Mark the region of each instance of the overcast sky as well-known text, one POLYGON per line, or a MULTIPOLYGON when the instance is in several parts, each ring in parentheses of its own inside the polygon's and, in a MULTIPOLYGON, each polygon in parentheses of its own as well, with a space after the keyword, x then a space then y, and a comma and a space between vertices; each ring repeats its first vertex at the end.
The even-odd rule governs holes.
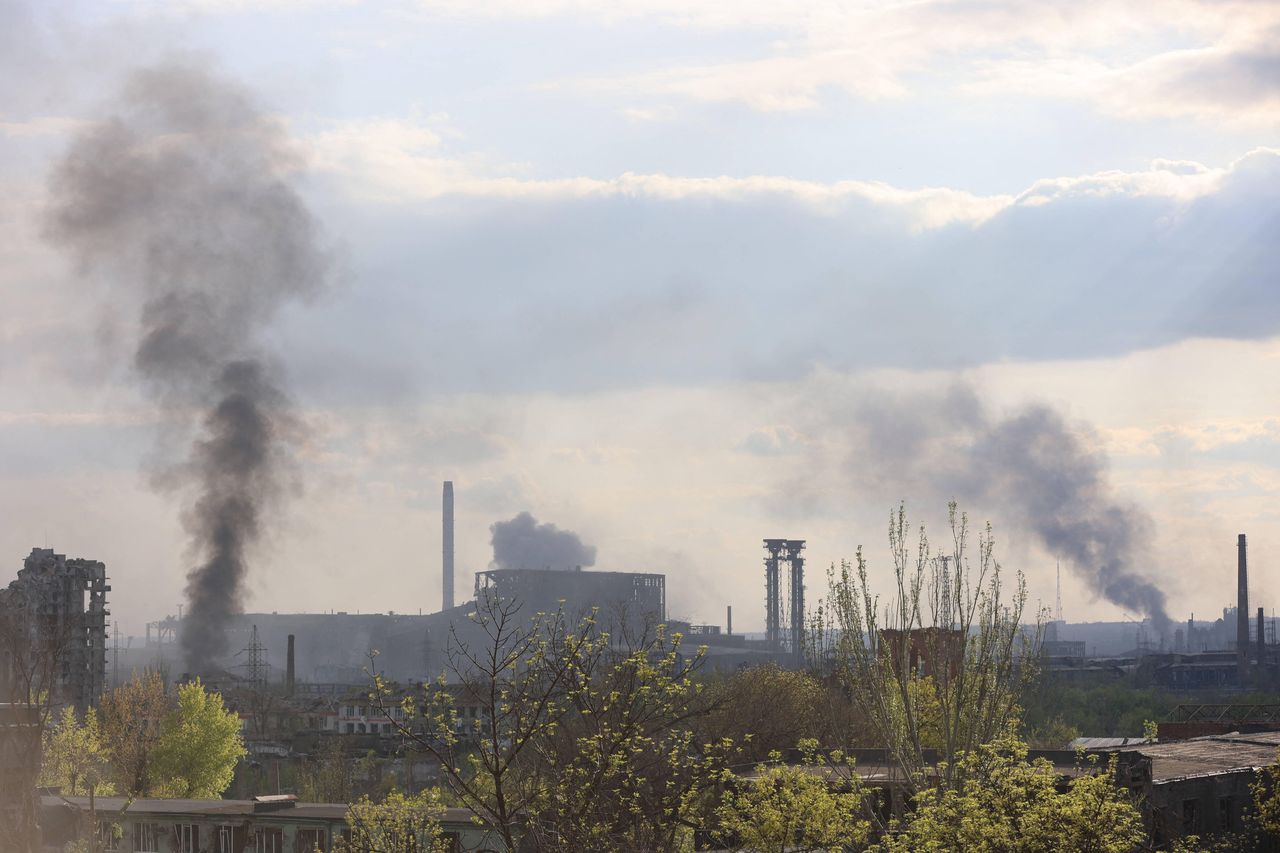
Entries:
MULTIPOLYGON (((490 562, 489 524, 526 510, 597 547, 597 568, 666 572, 671 615, 720 624, 730 603, 740 631, 763 628, 762 537, 808 539, 811 599, 821 593, 825 566, 864 545, 878 578, 887 576, 886 517, 898 501, 936 528, 950 496, 995 525, 1006 567, 1027 572, 1033 597, 1052 603, 1055 555, 1002 500, 928 475, 934 455, 903 458, 921 421, 949 425, 956 388, 995 419, 1044 403, 1106 469, 1108 500, 1150 514, 1150 548, 1139 569, 1166 589, 1173 618, 1218 616, 1234 594, 1235 534, 1250 534, 1256 605, 1280 605, 1273 558, 1280 550, 1280 5, 1264 0, 866 3, 657 0, 347 0, 124 0, 30 5, 0 0, 0 551, 10 572, 33 545, 106 561, 113 579, 112 608, 128 634, 178 607, 189 560, 174 498, 149 487, 161 418, 134 378, 110 295, 93 288, 46 238, 46 178, 74 134, 102 116, 132 68, 172 58, 209 64, 244 85, 287 129, 300 153, 295 182, 322 226, 337 280, 328 294, 289 309, 270 330, 308 427, 299 492, 252 570, 252 609, 426 611, 439 607, 439 483, 456 481, 459 589, 490 562), (865 423, 868 400, 908 401, 882 433, 865 423)), ((1121 617, 1064 563, 1062 600, 1071 621, 1121 617)))

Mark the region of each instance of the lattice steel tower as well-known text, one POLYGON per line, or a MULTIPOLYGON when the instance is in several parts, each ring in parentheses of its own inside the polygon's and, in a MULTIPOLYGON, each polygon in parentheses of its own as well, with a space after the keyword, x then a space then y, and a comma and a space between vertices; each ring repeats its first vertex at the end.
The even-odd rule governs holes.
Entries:
POLYGON ((802 553, 805 547, 805 540, 765 539, 766 599, 766 638, 773 647, 789 650, 798 662, 802 660, 804 641, 804 560, 802 553), (789 568, 787 590, 789 601, 789 613, 785 614, 782 607, 782 562, 789 568))

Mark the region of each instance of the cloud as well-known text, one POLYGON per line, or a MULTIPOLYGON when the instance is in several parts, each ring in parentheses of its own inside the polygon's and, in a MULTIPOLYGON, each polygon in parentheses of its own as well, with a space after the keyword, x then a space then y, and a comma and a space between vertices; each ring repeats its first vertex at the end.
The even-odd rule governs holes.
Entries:
MULTIPOLYGON (((1153 197, 1185 202, 1213 193, 1240 164, 1212 168, 1190 161, 1157 159, 1144 171, 1111 170, 1088 175, 1040 179, 1018 195, 981 195, 950 187, 901 188, 879 181, 847 180, 820 182, 775 175, 713 176, 626 173, 608 178, 581 176, 535 179, 522 174, 528 167, 452 153, 437 130, 421 122, 382 118, 339 123, 309 138, 315 169, 339 179, 348 193, 362 198, 390 202, 424 201, 449 196, 536 200, 619 198, 664 201, 716 200, 745 203, 773 199, 801 204, 823 213, 835 213, 851 204, 863 202, 904 213, 917 229, 939 228, 958 223, 979 225, 1014 205, 1034 206, 1072 197, 1121 195, 1133 198, 1153 197)), ((1268 149, 1261 149, 1258 157, 1275 153, 1268 149)))
POLYGON ((403 194, 345 227, 351 241, 376 247, 380 280, 373 291, 345 296, 320 311, 324 325, 295 330, 289 347, 303 364, 353 326, 377 328, 384 346, 362 355, 361 370, 416 371, 422 386, 441 389, 595 389, 654 383, 796 377, 821 364, 838 368, 957 368, 1005 360, 1095 357, 1140 350, 1194 337, 1254 339, 1280 334, 1280 293, 1272 285, 1280 256, 1280 151, 1262 148, 1222 167, 1162 159, 1145 169, 1046 179, 1010 196, 979 196, 943 188, 914 190, 856 181, 825 184, 781 177, 705 178, 651 175, 545 180, 463 169, 436 184, 408 160, 404 172, 331 171, 341 195, 380 185, 403 194))
POLYGON ((931 88, 981 95, 1012 93, 1089 100, 1105 111, 1128 116, 1174 116, 1273 125, 1280 117, 1280 86, 1276 72, 1276 29, 1280 24, 1280 6, 1244 0, 1147 0, 1143 3, 1096 0, 1067 4, 941 0, 911 3, 833 4, 817 0, 788 3, 727 2, 677 3, 670 0, 628 0, 612 3, 571 0, 503 0, 481 4, 444 0, 424 0, 418 7, 431 15, 453 17, 566 19, 594 21, 606 27, 651 24, 705 33, 744 32, 773 35, 752 55, 710 63, 671 64, 639 72, 559 81, 559 86, 622 95, 644 94, 712 102, 735 102, 766 113, 818 108, 830 90, 867 100, 904 97, 931 88))

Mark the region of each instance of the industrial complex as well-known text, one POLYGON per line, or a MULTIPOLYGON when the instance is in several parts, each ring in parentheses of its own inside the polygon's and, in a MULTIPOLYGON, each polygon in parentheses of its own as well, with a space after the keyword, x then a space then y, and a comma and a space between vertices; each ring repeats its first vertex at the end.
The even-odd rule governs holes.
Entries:
MULTIPOLYGON (((665 575, 653 572, 602 571, 575 566, 503 566, 477 572, 471 594, 455 604, 454 483, 446 480, 442 490, 441 610, 427 613, 354 613, 337 610, 323 613, 245 613, 234 617, 228 628, 229 653, 214 672, 186 673, 180 651, 183 620, 170 615, 147 624, 144 637, 124 643, 109 631, 107 567, 101 561, 67 557, 45 548, 33 549, 15 578, 0 594, 8 629, 21 631, 32 646, 57 646, 59 663, 53 687, 58 703, 85 710, 105 688, 143 669, 158 669, 174 680, 191 674, 224 684, 296 683, 299 693, 336 695, 366 684, 371 664, 385 677, 408 682, 436 677, 448 668, 451 647, 476 642, 478 627, 470 617, 477 598, 495 596, 530 615, 561 610, 569 621, 592 615, 620 642, 641 637, 661 624, 705 649, 707 668, 728 670, 771 660, 787 667, 804 665, 806 613, 804 539, 764 538, 764 634, 752 636, 734 632, 732 606, 727 607, 725 625, 684 623, 669 618, 665 575)), ((1066 623, 1059 610, 1046 626, 1042 649, 1048 671, 1067 681, 1094 681, 1137 673, 1153 684, 1182 689, 1246 687, 1275 679, 1280 661, 1276 620, 1250 611, 1246 535, 1237 540, 1237 603, 1213 621, 1190 619, 1161 636, 1147 622, 1066 623)), ((21 689, 23 661, 0 661, 0 685, 8 695, 21 689)))

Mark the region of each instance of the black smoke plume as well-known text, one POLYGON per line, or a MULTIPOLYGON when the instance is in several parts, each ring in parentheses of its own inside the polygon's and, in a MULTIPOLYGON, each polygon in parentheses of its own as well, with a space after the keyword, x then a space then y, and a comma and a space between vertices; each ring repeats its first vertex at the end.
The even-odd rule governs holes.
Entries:
MULTIPOLYGON (((843 468, 864 497, 874 494, 890 500, 943 502, 955 498, 963 508, 978 507, 1033 535, 1040 545, 1070 568, 1093 595, 1100 596, 1126 610, 1146 615, 1163 635, 1170 626, 1164 591, 1146 577, 1153 524, 1145 511, 1118 498, 1109 480, 1109 459, 1092 441, 1087 425, 1070 425, 1058 411, 1039 403, 1002 416, 994 416, 971 387, 959 384, 945 393, 890 393, 874 389, 823 389, 819 399, 807 402, 824 418, 820 430, 852 438, 837 451, 846 455, 843 468)), ((819 455, 818 464, 829 470, 828 460, 819 455)))
POLYGON ((491 525, 493 556, 492 567, 507 569, 571 569, 578 566, 592 566, 596 561, 596 548, 584 544, 575 532, 560 529, 552 523, 540 523, 526 510, 507 521, 500 521, 491 525))
POLYGON ((183 649, 191 671, 205 671, 227 651, 227 621, 241 610, 250 560, 293 481, 292 448, 300 432, 263 333, 285 303, 313 295, 324 285, 327 271, 314 220, 289 182, 300 166, 280 125, 262 112, 246 90, 196 65, 174 63, 135 72, 105 118, 81 133, 52 174, 48 236, 74 254, 88 278, 107 283, 111 305, 136 313, 133 368, 162 411, 161 468, 154 482, 184 494, 183 523, 191 538, 192 567, 187 575, 188 608, 182 631, 183 649), (176 438, 189 448, 174 462, 171 446, 176 438))

